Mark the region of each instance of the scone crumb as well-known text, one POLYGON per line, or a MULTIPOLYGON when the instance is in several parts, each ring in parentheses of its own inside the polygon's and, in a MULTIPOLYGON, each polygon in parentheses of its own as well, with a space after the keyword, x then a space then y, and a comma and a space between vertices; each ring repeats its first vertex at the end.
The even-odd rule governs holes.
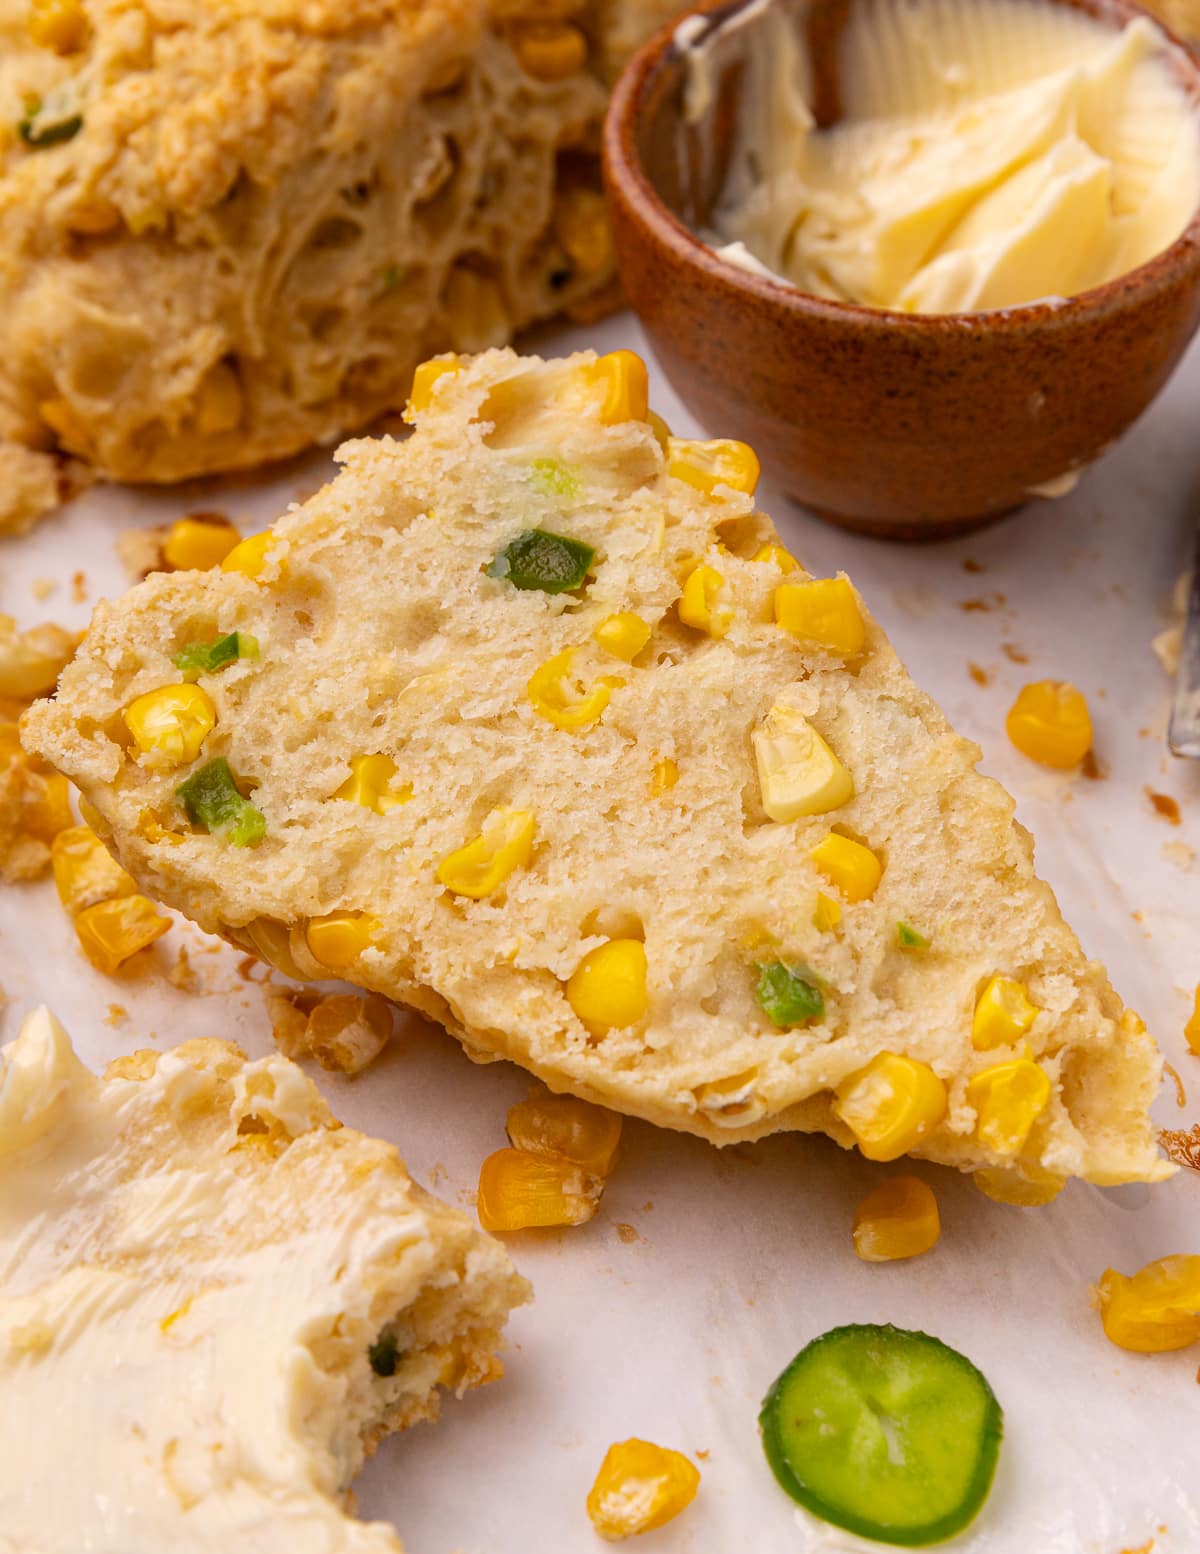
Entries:
POLYGON ((163 544, 166 533, 166 525, 160 525, 149 529, 125 529, 118 534, 116 542, 117 554, 132 583, 141 582, 152 572, 163 569, 163 544))
POLYGON ((57 581, 50 578, 38 578, 33 581, 30 589, 31 595, 37 602, 42 602, 51 596, 58 587, 57 581))
POLYGON ((125 1006, 118 1003, 108 1003, 107 1012, 104 1018, 104 1024, 114 1028, 124 1023, 128 1018, 128 1011, 125 1006))
POLYGON ((72 601, 77 604, 87 603, 88 593, 88 584, 86 574, 83 570, 78 570, 72 574, 71 582, 72 588, 72 601))
POLYGON ((1181 1110, 1187 1106, 1187 1096, 1183 1080, 1177 1069, 1170 1062, 1164 1062, 1163 1066, 1165 1075, 1171 1079, 1174 1084, 1176 1092, 1176 1104, 1181 1110))
POLYGON ((351 1075, 357 1074, 378 1056, 392 1035, 393 1007, 379 995, 337 994, 323 997, 313 990, 269 984, 265 990, 273 1037, 282 1052, 290 1058, 311 1056, 328 1071, 351 1075))
POLYGON ((187 948, 182 945, 178 947, 176 962, 167 972, 168 980, 181 991, 191 994, 197 991, 197 974, 191 963, 187 948))

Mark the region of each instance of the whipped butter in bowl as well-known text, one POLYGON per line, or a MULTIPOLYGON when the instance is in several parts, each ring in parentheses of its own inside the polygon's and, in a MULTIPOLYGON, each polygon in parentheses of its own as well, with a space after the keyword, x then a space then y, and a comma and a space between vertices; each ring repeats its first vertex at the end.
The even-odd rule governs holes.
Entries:
POLYGON ((735 427, 791 493, 826 515, 883 532, 927 532, 987 520, 1035 495, 1060 492, 1143 411, 1177 362, 1200 317, 1200 65, 1164 29, 1124 0, 755 0, 698 8, 632 63, 617 90, 606 131, 606 160, 625 286, 679 390, 705 421, 735 427))

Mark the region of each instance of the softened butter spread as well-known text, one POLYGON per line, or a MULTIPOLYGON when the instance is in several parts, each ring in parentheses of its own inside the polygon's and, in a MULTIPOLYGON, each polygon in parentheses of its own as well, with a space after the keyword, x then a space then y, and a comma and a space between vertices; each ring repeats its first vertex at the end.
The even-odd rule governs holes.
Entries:
MULTIPOLYGON (((815 124, 810 63, 795 20, 776 7, 754 6, 739 16, 745 78, 733 157, 711 224, 715 243, 729 261, 775 274, 818 296, 911 312, 938 313, 995 309, 1074 294, 1128 272, 1171 245, 1200 206, 1200 117, 1168 71, 1165 34, 1144 17, 1117 31, 1080 12, 1031 0, 857 0, 838 45, 841 118, 825 130, 815 124)), ((717 37, 692 49, 692 104, 711 100, 713 59, 706 57, 717 37)))

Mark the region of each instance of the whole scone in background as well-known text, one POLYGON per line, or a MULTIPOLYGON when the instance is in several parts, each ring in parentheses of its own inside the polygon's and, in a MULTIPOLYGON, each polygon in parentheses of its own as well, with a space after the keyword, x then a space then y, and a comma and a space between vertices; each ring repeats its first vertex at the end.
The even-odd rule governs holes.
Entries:
POLYGON ((595 150, 606 85, 624 53, 677 7, 670 0, 189 0, 0 0, 0 531, 24 529, 88 475, 155 483, 263 463, 356 428, 403 399, 417 360, 447 345, 471 350, 507 341, 516 328, 608 294, 611 266, 595 150))

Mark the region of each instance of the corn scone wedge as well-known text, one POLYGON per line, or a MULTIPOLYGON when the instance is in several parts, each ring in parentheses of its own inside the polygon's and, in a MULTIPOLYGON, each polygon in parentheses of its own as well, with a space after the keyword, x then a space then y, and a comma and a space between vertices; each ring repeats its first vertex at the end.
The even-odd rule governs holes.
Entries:
POLYGON ((348 977, 440 1020, 478 1058, 511 1057, 559 1090, 724 1144, 784 1129, 821 1130, 881 1161, 909 1153, 988 1173, 991 1190, 1049 1191, 1071 1174, 1109 1183, 1167 1175, 1147 1113, 1161 1074, 1155 1045, 1065 925, 1004 789, 975 771, 978 755, 912 682, 847 578, 810 578, 753 503, 758 461, 744 444, 679 440, 648 410, 646 368, 631 352, 547 362, 498 351, 426 363, 414 382, 411 438, 347 444, 337 480, 209 573, 153 576, 118 603, 101 606, 56 698, 25 716, 24 739, 80 785, 122 862, 146 890, 295 977, 348 977))
POLYGON ((501 1374, 495 1350, 508 1312, 529 1290, 498 1243, 412 1183, 394 1147, 339 1126, 310 1080, 282 1056, 249 1063, 234 1045, 211 1039, 118 1059, 99 1077, 81 1064, 60 1024, 43 1008, 0 1053, 0 1365, 8 1426, 0 1459, 0 1549, 9 1554, 159 1554, 165 1549, 198 1554, 403 1554, 390 1527, 353 1520, 347 1484, 382 1437, 437 1412, 439 1387, 465 1390, 501 1374))

